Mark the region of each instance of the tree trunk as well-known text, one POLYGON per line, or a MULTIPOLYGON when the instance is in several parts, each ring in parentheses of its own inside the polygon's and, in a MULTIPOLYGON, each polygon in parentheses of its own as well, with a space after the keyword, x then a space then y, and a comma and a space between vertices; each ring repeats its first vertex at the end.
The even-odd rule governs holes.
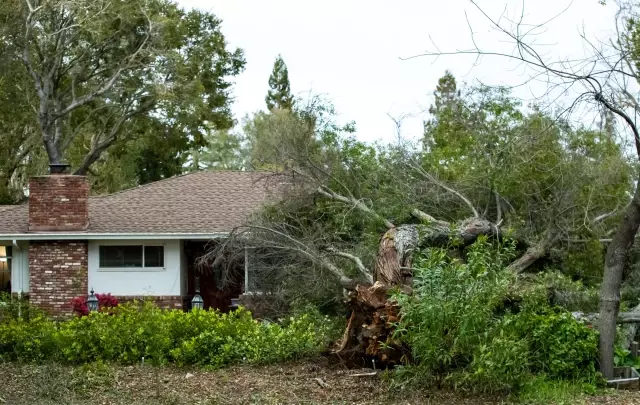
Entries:
POLYGON ((49 137, 45 136, 44 139, 44 144, 49 160, 49 164, 61 164, 61 159, 60 154, 54 142, 53 137, 49 137))
POLYGON ((616 321, 618 314, 620 302, 620 291, 624 267, 628 252, 633 243, 640 224, 640 182, 638 182, 632 201, 625 210, 624 216, 607 248, 605 259, 605 264, 603 280, 600 291, 599 333, 600 332, 599 344, 600 370, 604 377, 608 379, 613 378, 614 358, 614 345, 616 330, 616 321))
POLYGON ((375 285, 358 285, 349 292, 349 305, 351 313, 347 327, 335 352, 341 359, 358 366, 370 366, 372 358, 381 365, 399 364, 403 358, 408 359, 411 352, 393 338, 394 326, 398 319, 399 309, 395 303, 389 300, 389 291, 394 287, 411 294, 412 276, 412 254, 419 247, 447 247, 453 237, 466 245, 472 244, 481 235, 495 236, 499 234, 497 227, 489 221, 478 218, 468 219, 455 226, 443 221, 436 220, 425 214, 420 216, 425 220, 423 224, 409 224, 392 227, 381 237, 375 264, 375 285))
POLYGON ((416 227, 412 225, 402 225, 401 227, 389 229, 381 238, 376 259, 375 270, 375 280, 386 286, 402 285, 411 286, 411 277, 410 273, 407 269, 411 267, 411 254, 417 245, 418 241, 418 231, 416 227))
POLYGON ((521 273, 528 268, 539 259, 546 256, 553 243, 556 238, 549 236, 544 239, 537 244, 528 248, 524 254, 519 258, 513 262, 508 266, 508 269, 517 273, 521 273))

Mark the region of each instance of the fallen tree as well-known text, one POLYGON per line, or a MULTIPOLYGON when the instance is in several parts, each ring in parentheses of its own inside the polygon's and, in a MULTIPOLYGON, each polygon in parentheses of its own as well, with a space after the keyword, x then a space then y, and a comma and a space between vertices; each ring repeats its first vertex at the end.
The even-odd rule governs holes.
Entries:
POLYGON ((260 289, 269 283, 288 292, 297 287, 299 294, 292 299, 307 299, 319 287, 347 292, 349 324, 335 350, 342 358, 376 360, 385 363, 398 363, 406 350, 390 341, 398 311, 388 294, 398 289, 410 293, 413 281, 413 260, 415 252, 433 247, 446 248, 451 256, 464 260, 466 248, 480 237, 517 239, 519 255, 507 267, 516 274, 523 274, 545 258, 553 247, 573 239, 605 237, 621 206, 626 203, 626 165, 618 150, 601 130, 585 134, 606 140, 581 144, 585 131, 578 132, 539 111, 525 117, 503 92, 481 88, 466 101, 454 87, 447 99, 453 99, 453 107, 440 107, 428 129, 429 152, 401 143, 378 149, 335 134, 328 137, 324 131, 314 139, 308 136, 311 131, 291 130, 307 124, 287 125, 279 131, 277 126, 288 119, 299 120, 299 115, 277 116, 273 134, 263 138, 272 142, 273 154, 282 164, 281 171, 263 174, 261 181, 279 197, 202 259, 212 261, 230 252, 243 257, 250 251, 249 279, 260 278, 260 289), (608 185, 619 176, 621 184, 612 189, 608 185), (592 160, 591 153, 604 158, 592 160))
MULTIPOLYGON (((371 365, 371 359, 382 365, 399 364, 402 360, 407 361, 409 350, 393 340, 394 325, 398 320, 398 307, 390 298, 390 292, 397 290, 410 294, 412 290, 412 262, 414 252, 431 247, 447 248, 453 256, 462 257, 464 248, 474 243, 479 237, 500 238, 503 233, 499 225, 485 218, 471 217, 456 223, 436 219, 430 215, 417 209, 412 209, 411 214, 418 222, 411 224, 394 225, 391 221, 384 219, 365 205, 349 197, 323 187, 317 194, 339 201, 352 204, 359 210, 375 218, 388 228, 380 238, 372 268, 366 267, 360 257, 322 244, 308 235, 298 234, 295 238, 290 225, 273 224, 269 226, 254 224, 237 229, 229 239, 208 253, 203 259, 210 261, 225 254, 225 250, 252 249, 258 248, 271 252, 286 252, 297 257, 289 257, 289 261, 306 261, 328 272, 347 293, 347 306, 350 313, 345 331, 333 351, 336 356, 353 365, 371 365), (336 256, 353 263, 357 271, 354 276, 349 276, 344 269, 333 261, 336 256)), ((523 272, 539 258, 545 256, 551 243, 546 239, 545 242, 523 250, 523 254, 508 267, 516 273, 523 272)), ((278 261, 276 266, 282 266, 283 261, 278 261)), ((460 193, 455 194, 466 200, 460 193)))

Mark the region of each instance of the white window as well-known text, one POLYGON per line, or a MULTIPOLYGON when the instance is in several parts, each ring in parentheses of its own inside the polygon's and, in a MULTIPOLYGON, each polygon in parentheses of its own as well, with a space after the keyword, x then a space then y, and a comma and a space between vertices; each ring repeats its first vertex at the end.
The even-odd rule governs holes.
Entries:
POLYGON ((0 292, 11 292, 11 281, 12 247, 10 246, 0 246, 0 292))
POLYGON ((99 248, 99 268, 164 268, 164 246, 158 245, 101 245, 99 248))

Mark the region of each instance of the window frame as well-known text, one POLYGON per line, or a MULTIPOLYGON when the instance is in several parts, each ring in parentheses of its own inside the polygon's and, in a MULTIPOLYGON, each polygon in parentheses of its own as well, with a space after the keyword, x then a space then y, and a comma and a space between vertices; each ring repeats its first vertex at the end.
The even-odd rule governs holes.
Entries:
POLYGON ((99 243, 97 246, 97 271, 104 272, 153 272, 166 271, 167 253, 166 244, 162 243, 137 243, 133 244, 123 243, 99 243), (101 247, 131 247, 129 246, 142 247, 142 267, 101 267, 101 247), (155 266, 153 267, 145 266, 145 255, 146 247, 162 247, 162 258, 163 266, 159 267, 155 266))
MULTIPOLYGON (((1 246, 5 248, 5 255, 0 256, 0 259, 3 259, 1 263, 7 263, 7 270, 0 269, 0 273, 3 273, 2 279, 4 280, 4 275, 5 273, 9 275, 9 284, 10 288, 8 292, 11 292, 12 287, 13 275, 13 263, 14 259, 13 254, 13 246, 7 245, 2 244, 1 246)), ((4 291, 4 286, 0 284, 0 291, 4 291)))

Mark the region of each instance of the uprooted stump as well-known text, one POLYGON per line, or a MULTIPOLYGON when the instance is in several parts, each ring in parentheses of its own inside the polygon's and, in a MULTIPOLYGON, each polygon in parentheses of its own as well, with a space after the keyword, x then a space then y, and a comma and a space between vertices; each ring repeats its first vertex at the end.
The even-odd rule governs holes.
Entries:
MULTIPOLYGON (((348 365, 371 367, 373 359, 382 368, 411 362, 411 350, 394 336, 400 312, 398 305, 390 299, 390 292, 395 289, 411 295, 413 280, 413 254, 418 248, 433 247, 448 247, 453 239, 460 242, 450 250, 452 255, 457 256, 464 247, 472 244, 481 236, 501 238, 499 226, 488 220, 476 217, 465 220, 456 225, 438 220, 417 210, 413 215, 421 220, 421 224, 405 224, 388 229, 380 239, 376 259, 374 273, 376 282, 372 285, 363 285, 349 286, 349 295, 348 306, 351 312, 347 326, 341 339, 332 353, 348 365)), ((553 238, 548 238, 534 246, 528 248, 524 255, 508 267, 519 274, 539 258, 545 255, 553 238)))
POLYGON ((332 354, 350 366, 363 367, 372 367, 372 361, 376 361, 376 367, 391 367, 410 360, 410 351, 394 338, 395 325, 398 320, 399 310, 398 305, 389 299, 389 287, 380 282, 376 282, 373 286, 358 285, 349 294, 349 300, 348 304, 351 312, 345 331, 332 354))

